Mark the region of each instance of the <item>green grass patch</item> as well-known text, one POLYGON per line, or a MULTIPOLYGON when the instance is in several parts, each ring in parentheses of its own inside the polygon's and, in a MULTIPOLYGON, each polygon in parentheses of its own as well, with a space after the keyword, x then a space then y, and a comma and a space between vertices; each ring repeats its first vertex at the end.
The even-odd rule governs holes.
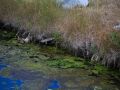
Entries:
POLYGON ((65 56, 62 58, 51 59, 47 61, 47 65, 51 67, 60 68, 66 69, 71 68, 87 68, 87 65, 83 62, 85 61, 80 61, 80 59, 78 60, 78 58, 67 56, 65 56), (77 61, 75 61, 76 59, 77 61))

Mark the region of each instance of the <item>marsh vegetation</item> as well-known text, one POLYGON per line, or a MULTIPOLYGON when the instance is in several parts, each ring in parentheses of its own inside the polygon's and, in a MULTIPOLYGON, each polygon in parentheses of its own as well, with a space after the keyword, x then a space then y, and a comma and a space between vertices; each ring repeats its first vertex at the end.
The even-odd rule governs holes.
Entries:
POLYGON ((94 0, 90 0, 89 6, 85 8, 77 7, 72 9, 66 10, 64 10, 61 6, 57 5, 55 0, 34 0, 29 1, 25 0, 1 0, 0 3, 0 20, 6 24, 6 25, 10 24, 10 25, 18 28, 18 32, 22 29, 24 32, 28 32, 32 35, 30 36, 33 37, 31 41, 36 41, 33 39, 42 39, 38 36, 42 35, 45 37, 52 37, 53 33, 56 32, 61 35, 61 39, 57 40, 57 44, 60 41, 59 46, 65 49, 69 52, 77 56, 80 56, 89 59, 95 60, 99 62, 99 61, 103 64, 111 67, 118 68, 120 67, 120 50, 119 45, 120 47, 119 40, 119 31, 113 30, 113 25, 120 22, 119 21, 119 15, 120 9, 119 0, 113 1, 115 0, 100 0, 102 1, 94 0), (117 38, 115 34, 115 33, 118 33, 117 38))
MULTIPOLYGON (((52 75, 57 77, 58 80, 60 75, 67 76, 68 74, 72 75, 77 78, 82 76, 93 78, 97 77, 100 81, 96 83, 105 83, 103 82, 105 79, 106 86, 110 86, 112 83, 117 85, 120 81, 120 31, 115 29, 114 26, 120 23, 120 0, 89 0, 89 6, 85 7, 78 6, 70 9, 65 9, 60 5, 56 3, 56 0, 0 0, 0 60, 5 59, 1 62, 7 64, 19 69, 28 70, 28 73, 31 74, 29 70, 34 72, 35 71, 41 72, 51 77, 52 75), (75 73, 75 76, 73 74, 71 73, 75 73)), ((4 74, 4 76, 9 76, 9 68, 8 70, 0 72, 0 74, 4 74)), ((66 84, 69 87, 76 86, 70 83, 66 84)), ((105 90, 109 90, 108 87, 105 87, 105 90)), ((92 84, 94 88, 96 86, 92 84)), ((102 90, 100 88, 96 87, 98 89, 102 90)), ((24 73, 24 71, 19 71, 24 73)), ((92 82, 90 79, 90 84, 92 82)), ((113 87, 118 88, 113 85, 113 87)), ((34 90, 33 88, 29 90, 34 90)), ((44 80, 49 81, 48 79, 44 80)), ((31 85, 35 86, 32 83, 31 85)), ((55 81, 57 84, 59 86, 57 82, 55 81)), ((88 83, 87 84, 89 87, 88 83)), ((103 88, 104 90, 104 85, 103 88)), ((82 86, 81 89, 82 90, 82 86)))

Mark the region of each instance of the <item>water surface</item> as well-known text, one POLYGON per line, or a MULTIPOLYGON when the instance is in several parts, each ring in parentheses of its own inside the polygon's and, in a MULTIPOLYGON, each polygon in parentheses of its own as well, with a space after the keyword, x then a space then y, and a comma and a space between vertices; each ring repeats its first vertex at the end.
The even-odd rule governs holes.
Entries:
MULTIPOLYGON (((0 90, 21 90, 21 87, 23 82, 20 80, 15 80, 11 78, 5 77, 1 75, 0 76, 0 90)), ((6 65, 4 65, 0 64, 0 71, 6 67, 8 66, 6 65)))

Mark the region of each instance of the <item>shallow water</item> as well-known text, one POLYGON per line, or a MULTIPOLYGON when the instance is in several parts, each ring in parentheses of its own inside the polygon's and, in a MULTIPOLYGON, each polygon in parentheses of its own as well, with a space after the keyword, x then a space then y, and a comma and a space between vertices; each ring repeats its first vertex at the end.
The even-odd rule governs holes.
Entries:
POLYGON ((0 70, 5 69, 3 68, 7 67, 7 65, 3 65, 1 64, 0 66, 0 70))
MULTIPOLYGON (((84 70, 76 70, 72 69, 64 70, 60 69, 60 70, 53 69, 49 71, 49 70, 44 72, 44 70, 42 67, 43 71, 42 70, 40 71, 31 69, 27 69, 20 66, 19 65, 17 66, 13 64, 11 64, 15 62, 15 61, 9 61, 4 59, 2 63, 8 63, 9 65, 9 67, 6 67, 8 66, 4 64, 0 64, 1 75, 0 76, 0 90, 16 90, 15 88, 17 88, 17 90, 115 90, 119 90, 117 86, 115 85, 108 84, 106 83, 105 85, 101 78, 97 77, 88 76, 84 70), (5 74, 7 73, 8 75, 5 74)), ((15 58, 17 59, 16 61, 20 59, 19 58, 15 58)), ((6 59, 8 59, 7 57, 6 59)))
MULTIPOLYGON (((0 76, 0 90, 17 90, 15 89, 20 90, 21 90, 22 81, 20 80, 15 80, 11 78, 5 77, 1 75, 0 76)), ((8 66, 6 65, 4 65, 0 64, 0 70, 4 69, 4 68, 8 66)))
POLYGON ((0 43, 0 90, 119 90, 119 85, 115 84, 120 82, 110 80, 110 77, 108 76, 98 76, 100 77, 90 75, 91 72, 90 71, 86 69, 76 68, 67 68, 69 69, 62 68, 58 68, 49 66, 50 61, 50 58, 56 58, 63 59, 60 57, 67 57, 69 56, 60 51, 50 47, 41 47, 40 49, 40 46, 32 44, 25 44, 25 45, 18 43, 15 39, 13 40, 1 40, 0 43))

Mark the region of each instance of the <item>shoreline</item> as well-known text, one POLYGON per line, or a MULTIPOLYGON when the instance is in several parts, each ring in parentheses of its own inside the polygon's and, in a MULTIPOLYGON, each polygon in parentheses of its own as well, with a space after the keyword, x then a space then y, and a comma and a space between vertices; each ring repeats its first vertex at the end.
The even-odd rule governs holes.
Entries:
MULTIPOLYGON (((100 54, 96 55, 98 54, 91 54, 91 56, 87 56, 85 55, 84 57, 84 53, 88 53, 86 52, 81 51, 79 48, 77 50, 73 49, 68 46, 66 49, 64 46, 62 40, 59 39, 61 37, 59 36, 61 34, 56 33, 59 35, 57 36, 53 37, 55 36, 51 35, 53 33, 45 34, 46 33, 42 34, 44 33, 40 34, 42 35, 38 34, 38 37, 34 36, 34 34, 31 34, 33 33, 26 30, 22 29, 21 30, 16 27, 15 27, 10 24, 4 24, 4 23, 0 21, 0 29, 3 29, 9 32, 13 32, 17 34, 16 35, 15 37, 17 38, 18 42, 23 44, 26 43, 35 43, 39 45, 42 45, 53 46, 57 48, 61 48, 59 49, 63 50, 69 54, 73 55, 74 56, 83 58, 90 61, 95 62, 102 64, 102 63, 98 61, 101 61, 103 56, 101 57, 97 56, 100 54), (41 41, 45 41, 46 42, 41 42, 41 41), (57 39, 55 39, 56 37, 57 39)), ((104 65, 111 68, 117 68, 116 67, 112 65, 110 67, 108 63, 107 65, 107 62, 102 65, 104 65)), ((118 67, 117 67, 118 70, 120 68, 118 67)), ((114 62, 113 64, 115 64, 114 62)))

